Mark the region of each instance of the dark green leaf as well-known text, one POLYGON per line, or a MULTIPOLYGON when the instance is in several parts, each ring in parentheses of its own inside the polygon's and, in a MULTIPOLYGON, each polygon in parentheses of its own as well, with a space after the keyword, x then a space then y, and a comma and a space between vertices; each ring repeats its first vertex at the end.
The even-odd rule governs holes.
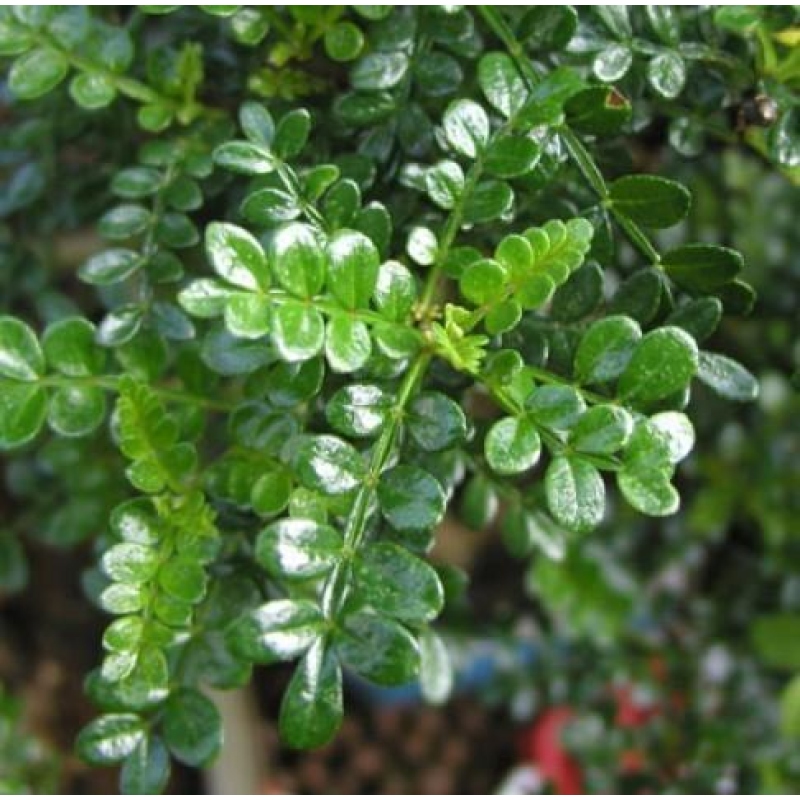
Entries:
POLYGON ((525 103, 528 93, 525 82, 520 75, 512 59, 506 53, 492 52, 483 56, 478 65, 478 80, 481 88, 489 103, 506 117, 512 117, 525 103))
POLYGON ((375 52, 362 57, 351 71, 351 84, 357 91, 370 92, 391 89, 398 85, 405 75, 409 65, 408 58, 404 53, 396 52, 375 52))
POLYGON ((408 683, 416 677, 419 669, 419 652, 417 643, 406 627, 384 616, 366 610, 347 615, 337 632, 336 649, 342 661, 368 680, 380 685, 391 686, 408 683))
POLYGON ((280 713, 280 731, 282 739, 288 746, 299 749, 321 747, 333 737, 343 718, 342 675, 337 657, 322 639, 318 639, 299 663, 283 698, 280 713))
POLYGON ((388 542, 379 542, 366 547, 355 562, 356 593, 358 602, 369 606, 380 613, 410 624, 418 624, 433 620, 442 610, 444 599, 441 583, 436 572, 431 566, 402 547, 388 542))
POLYGON ((726 399, 738 402, 752 402, 758 395, 758 383, 754 376, 739 363, 723 355, 707 352, 700 352, 699 356, 698 379, 726 399))
POLYGON ((633 430, 633 420, 629 413, 619 406, 601 404, 592 407, 583 414, 571 431, 569 441, 571 446, 577 451, 589 454, 611 454, 622 448, 627 442, 633 430))
POLYGON ((166 745, 177 760, 189 766, 200 767, 210 762, 218 753, 221 748, 223 738, 222 725, 219 713, 211 701, 194 689, 181 688, 171 694, 164 706, 163 719, 163 734, 166 745))
MULTIPOLYGON (((85 377, 99 373, 102 369, 105 362, 105 354, 95 342, 96 334, 94 326, 89 322, 81 318, 69 318, 51 324, 45 331, 42 338, 42 350, 49 366, 64 375, 74 377, 85 377)), ((2 331, 0 327, 0 342, 2 339, 2 331)))
POLYGON ((104 286, 120 282, 128 278, 141 268, 143 264, 143 260, 139 254, 132 250, 121 248, 116 248, 104 251, 92 257, 80 267, 78 273, 81 279, 87 283, 104 286))
POLYGON ((170 774, 170 764, 168 752, 163 742, 159 737, 151 735, 142 739, 130 755, 125 760, 120 771, 120 789, 123 794, 159 794, 164 791, 170 774))
POLYGON ((709 293, 732 281, 743 269, 743 259, 739 253, 731 249, 714 245, 693 244, 681 247, 667 252, 662 258, 662 265, 669 276, 681 286, 692 291, 709 293))
POLYGON ((648 80, 653 89, 664 98, 671 99, 677 97, 681 92, 686 82, 687 76, 686 63, 679 53, 671 50, 666 50, 653 57, 648 64, 647 73, 648 80))
POLYGON ((407 420, 408 429, 412 438, 421 449, 433 452, 445 449, 461 442, 467 437, 467 422, 463 411, 457 403, 439 392, 426 391, 418 395, 411 403, 407 420))
POLYGON ((629 175, 618 179, 609 186, 609 197, 616 211, 644 226, 654 228, 667 228, 676 224, 686 217, 691 201, 691 194, 682 184, 653 175, 629 175))
POLYGON ((417 534, 425 532, 439 523, 444 515, 446 500, 440 484, 433 476, 418 467, 407 465, 399 465, 382 474, 378 486, 378 498, 382 513, 390 524, 401 533, 417 534))
POLYGON ((206 227, 205 240, 206 252, 213 268, 223 279, 236 286, 252 290, 267 289, 270 283, 268 267, 263 249, 258 241, 247 231, 233 224, 215 222, 206 227))

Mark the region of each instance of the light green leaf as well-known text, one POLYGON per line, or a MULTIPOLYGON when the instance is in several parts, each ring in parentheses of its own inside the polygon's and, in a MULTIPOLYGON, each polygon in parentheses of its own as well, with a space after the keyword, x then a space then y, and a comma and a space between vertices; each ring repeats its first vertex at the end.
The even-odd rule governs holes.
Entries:
POLYGON ((328 244, 327 253, 329 261, 327 282, 329 291, 347 309, 366 308, 376 287, 380 259, 379 253, 372 241, 360 232, 349 230, 339 230, 333 236, 328 244))
POLYGON ((548 467, 545 477, 545 489, 548 507, 556 521, 568 529, 577 533, 587 532, 595 528, 602 520, 605 508, 605 489, 601 475, 593 465, 583 459, 572 456, 556 456, 548 467))
POLYGON ((629 175, 618 179, 609 186, 609 197, 614 209, 640 225, 653 228, 669 228, 684 219, 688 213, 691 201, 691 194, 682 184, 653 175, 629 175))
POLYGON ((30 100, 38 98, 54 89, 67 75, 69 68, 69 63, 66 57, 56 50, 45 47, 37 47, 20 56, 14 61, 8 74, 8 86, 13 95, 22 100, 30 100))
POLYGON ((35 334, 31 328, 21 321, 9 316, 2 316, 0 320, 0 376, 20 381, 36 381, 44 372, 44 357, 35 334))
POLYGON ((385 616, 367 611, 361 611, 348 615, 340 624, 335 638, 336 649, 342 661, 368 680, 380 685, 389 686, 401 685, 410 682, 417 676, 419 668, 419 650, 416 640, 406 628, 385 616))
POLYGON ((633 508, 640 512, 649 516, 659 517, 674 514, 680 506, 680 498, 677 492, 670 482, 670 474, 658 469, 647 469, 641 468, 631 469, 627 467, 617 473, 617 481, 620 491, 633 508))
POLYGON ((470 100, 459 100, 450 104, 444 114, 443 125, 444 134, 448 142, 457 153, 468 158, 475 158, 484 148, 488 142, 490 130, 488 116, 481 106, 470 100))
POLYGON ((619 393, 624 400, 637 408, 648 408, 665 398, 687 387, 698 368, 698 351, 695 341, 681 329, 667 326, 650 332, 643 337, 637 346, 619 381, 619 393))
POLYGON ((532 468, 539 460, 541 449, 541 441, 534 422, 526 417, 506 417, 493 424, 486 437, 484 446, 487 462, 494 471, 502 475, 511 475, 520 473, 532 468))
POLYGON ((244 229, 229 223, 213 222, 206 228, 205 239, 206 252, 213 268, 223 279, 236 286, 252 290, 267 289, 270 283, 268 266, 263 249, 257 239, 244 229))
POLYGON ((627 442, 633 430, 633 420, 630 414, 620 406, 600 404, 592 407, 584 413, 570 432, 569 443, 577 451, 584 453, 600 455, 609 455, 621 449, 627 442))
POLYGON ((22 446, 35 438, 44 423, 47 412, 47 393, 35 384, 0 379, 0 450, 7 450, 22 446))
POLYGON ((288 362, 301 362, 312 358, 322 351, 325 341, 325 326, 323 318, 316 308, 307 306, 299 302, 287 302, 276 307, 273 313, 273 342, 282 359, 288 362))
POLYGON ((577 377, 583 383, 591 384, 608 382, 617 379, 626 368, 642 336, 640 327, 637 322, 627 317, 615 315, 593 322, 583 336, 575 354, 574 369, 577 377))
POLYGON ((326 262, 325 254, 317 239, 313 229, 309 226, 301 223, 293 223, 285 226, 278 231, 272 241, 271 252, 273 270, 278 281, 284 289, 298 297, 311 298, 321 291, 325 280, 326 262))
POLYGON ((164 791, 170 775, 170 762, 168 752, 162 740, 158 736, 151 735, 142 739, 129 756, 125 759, 120 772, 120 789, 123 794, 159 794, 164 791))
POLYGON ((372 347, 369 329, 363 321, 354 319, 344 314, 332 314, 326 330, 325 347, 325 354, 332 371, 339 373, 350 373, 355 372, 362 368, 370 357, 372 347))

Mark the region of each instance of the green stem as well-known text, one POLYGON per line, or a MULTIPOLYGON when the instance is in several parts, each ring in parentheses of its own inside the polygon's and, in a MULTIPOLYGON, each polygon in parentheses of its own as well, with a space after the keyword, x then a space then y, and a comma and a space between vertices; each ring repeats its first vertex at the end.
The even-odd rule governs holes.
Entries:
POLYGON ((398 438, 407 406, 422 380, 431 358, 429 353, 423 352, 412 363, 397 391, 397 398, 387 422, 373 449, 367 474, 355 497, 345 525, 344 536, 345 558, 337 564, 323 589, 322 601, 323 611, 329 619, 335 617, 342 607, 349 591, 351 558, 361 545, 366 531, 366 524, 375 491, 382 473, 389 461, 398 438))
MULTIPOLYGON (((540 78, 515 35, 496 8, 489 6, 478 6, 479 13, 504 45, 528 86, 529 90, 533 90, 540 78)), ((602 201, 608 201, 608 187, 596 163, 577 136, 564 124, 559 132, 570 156, 587 182, 602 201)), ((660 263, 660 257, 647 236, 636 223, 611 208, 615 219, 632 244, 653 264, 660 263)))

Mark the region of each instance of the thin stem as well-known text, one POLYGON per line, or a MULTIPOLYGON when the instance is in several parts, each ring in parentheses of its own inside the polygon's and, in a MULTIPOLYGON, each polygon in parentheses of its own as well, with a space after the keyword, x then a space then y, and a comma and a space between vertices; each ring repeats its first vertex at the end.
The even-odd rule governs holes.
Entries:
MULTIPOLYGON (((479 13, 504 45, 531 91, 539 82, 540 78, 515 35, 496 8, 489 6, 478 6, 479 13)), ((570 156, 586 181, 602 201, 608 201, 608 187, 596 163, 577 136, 564 124, 559 132, 570 156)), ((653 264, 660 264, 660 257, 648 238, 635 222, 620 214, 612 209, 613 216, 633 245, 653 264)))
MULTIPOLYGON (((345 552, 351 556, 361 546, 366 530, 366 523, 372 501, 379 479, 391 456, 399 435, 407 405, 421 382, 431 357, 430 353, 424 351, 413 362, 397 391, 397 398, 389 418, 373 449, 367 475, 357 493, 345 524, 344 535, 345 552)), ((346 556, 334 569, 323 588, 322 601, 323 610, 328 618, 334 618, 347 598, 350 580, 350 559, 346 556)))

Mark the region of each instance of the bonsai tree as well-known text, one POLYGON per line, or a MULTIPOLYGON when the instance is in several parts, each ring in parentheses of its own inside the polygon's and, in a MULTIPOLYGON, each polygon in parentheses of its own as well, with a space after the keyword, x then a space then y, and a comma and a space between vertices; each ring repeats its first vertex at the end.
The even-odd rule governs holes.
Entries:
MULTIPOLYGON (((122 790, 153 793, 166 786, 171 758, 196 767, 212 760, 223 742, 219 714, 202 689, 244 686, 255 663, 296 662, 280 713, 280 734, 291 747, 318 747, 334 737, 342 718, 344 671, 385 686, 419 680, 428 699, 442 702, 452 689, 452 667, 436 621, 464 584, 458 570, 429 556, 444 516, 455 513, 476 530, 498 524, 512 552, 533 557, 543 586, 553 588, 610 515, 669 516, 681 507, 675 472, 694 447, 695 388, 701 383, 733 404, 755 399, 758 383, 717 338, 714 349, 705 344, 723 320, 750 314, 755 298, 739 251, 685 223, 694 193, 671 166, 727 146, 753 153, 789 182, 799 176, 797 14, 793 7, 265 7, 25 7, 1 11, 0 52, 6 64, 0 237, 6 314, 0 321, 0 448, 10 452, 6 478, 24 511, 19 527, 60 546, 91 538, 97 562, 84 576, 85 594, 110 616, 86 690, 99 714, 77 737, 78 754, 95 765, 120 764, 122 790)), ((24 553, 11 531, 0 542, 11 588, 24 582, 24 553)))

